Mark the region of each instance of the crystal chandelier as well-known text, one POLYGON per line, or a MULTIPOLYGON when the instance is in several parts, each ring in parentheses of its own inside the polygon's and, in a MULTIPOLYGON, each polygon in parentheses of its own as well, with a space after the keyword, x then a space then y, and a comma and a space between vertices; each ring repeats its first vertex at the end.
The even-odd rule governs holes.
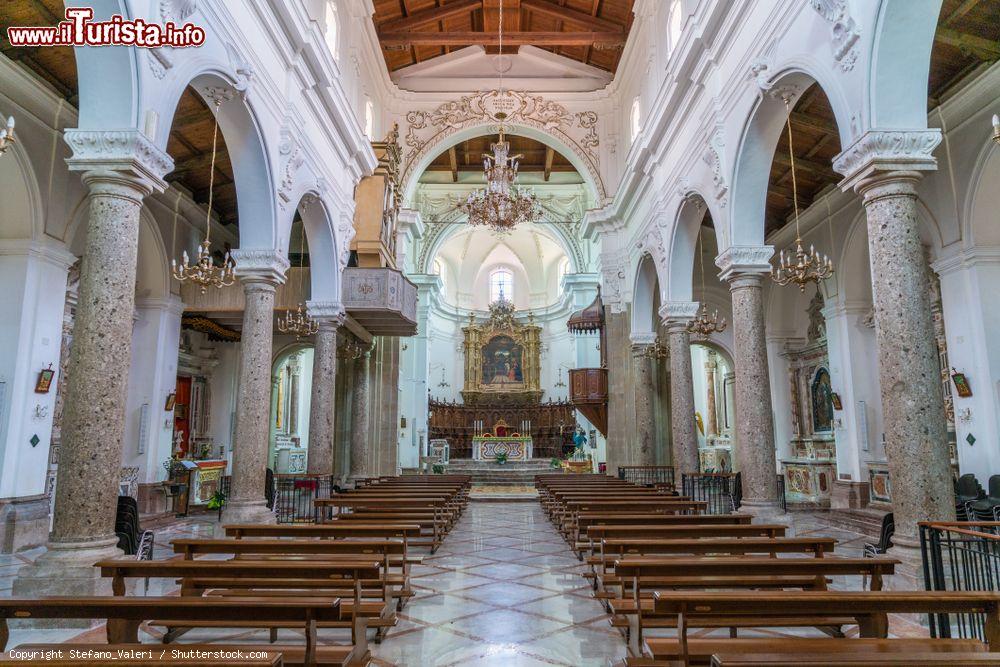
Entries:
MULTIPOLYGON (((319 329, 319 323, 309 316, 303 303, 299 302, 296 311, 286 311, 284 316, 277 316, 277 328, 282 333, 293 335, 298 339, 316 334, 319 329)), ((303 223, 300 240, 299 267, 299 295, 304 294, 304 261, 305 231, 303 223)))
POLYGON ((778 284, 783 286, 795 283, 803 293, 807 285, 814 282, 818 283, 832 276, 834 272, 832 262, 827 256, 816 253, 812 244, 807 254, 804 250, 801 239, 794 150, 792 141, 791 112, 788 96, 784 96, 784 101, 787 117, 787 127, 791 173, 793 188, 793 202, 796 233, 795 250, 789 252, 787 258, 784 249, 780 254, 778 267, 772 270, 772 279, 778 284))
POLYGON ((3 155, 16 141, 14 134, 15 120, 13 116, 10 116, 7 120, 5 129, 0 130, 0 155, 3 155))
MULTIPOLYGON (((469 225, 485 227, 500 235, 508 233, 520 224, 535 222, 540 218, 540 209, 535 195, 515 185, 518 172, 520 155, 510 156, 510 144, 506 139, 504 122, 507 115, 501 111, 494 116, 499 122, 499 140, 491 145, 492 155, 484 155, 484 173, 486 184, 483 189, 470 194, 466 202, 460 205, 458 209, 467 214, 469 225)), ((499 27, 499 59, 503 58, 503 1, 501 1, 499 27)), ((499 68, 499 97, 504 98, 503 65, 501 61, 499 68)))
POLYGON ((227 251, 220 266, 216 265, 211 252, 211 243, 210 239, 212 223, 211 219, 214 196, 214 180, 217 155, 217 142, 219 126, 218 117, 222 99, 218 98, 215 104, 215 122, 210 173, 209 194, 206 221, 206 234, 204 242, 200 245, 196 262, 191 266, 186 250, 182 254, 182 262, 179 266, 175 260, 171 260, 171 272, 173 277, 180 282, 188 281, 199 286, 202 294, 206 293, 209 285, 220 289, 235 284, 235 262, 227 251))
POLYGON ((687 326, 687 332, 702 340, 709 338, 714 333, 721 333, 728 327, 725 318, 719 318, 718 310, 713 310, 710 315, 706 301, 704 257, 702 236, 703 232, 699 229, 698 242, 698 251, 700 263, 701 285, 701 303, 695 317, 687 326))

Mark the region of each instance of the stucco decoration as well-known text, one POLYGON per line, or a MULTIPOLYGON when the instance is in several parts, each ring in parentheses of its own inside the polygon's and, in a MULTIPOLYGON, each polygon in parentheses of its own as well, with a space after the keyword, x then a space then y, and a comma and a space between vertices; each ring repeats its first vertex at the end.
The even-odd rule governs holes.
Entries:
POLYGON ((296 176, 305 160, 301 150, 300 143, 287 126, 281 130, 281 141, 279 145, 279 152, 284 160, 278 191, 278 202, 281 209, 286 210, 291 202, 296 182, 296 176))
POLYGON ((932 153, 942 139, 941 130, 935 129, 909 131, 868 131, 833 160, 833 169, 846 177, 842 187, 846 189, 852 187, 855 182, 877 171, 910 170, 935 170, 938 162, 932 153))
POLYGON ((851 16, 847 0, 810 0, 811 7, 827 21, 831 23, 831 44, 834 58, 844 72, 852 70, 857 60, 858 52, 856 46, 860 37, 860 31, 859 27, 851 16))
POLYGON ((659 227, 655 226, 640 240, 636 244, 636 248, 639 253, 648 253, 652 259, 659 275, 664 275, 665 271, 667 254, 662 234, 659 227))
MULTIPOLYGON (((197 0, 160 0, 159 6, 160 16, 164 22, 172 22, 176 24, 181 24, 194 14, 197 8, 197 0)), ((151 71, 157 79, 163 79, 168 71, 174 66, 174 50, 170 46, 153 49, 143 49, 146 53, 146 58, 151 71)))
POLYGON ((236 274, 241 278, 245 277, 271 281, 278 284, 283 284, 290 265, 288 260, 280 250, 268 249, 234 249, 231 254, 236 264, 236 274))
POLYGON ((166 21, 173 21, 177 23, 184 21, 194 14, 197 8, 197 0, 160 0, 160 13, 162 18, 166 21))
POLYGON ((727 281, 730 277, 744 274, 769 274, 772 268, 770 261, 774 254, 774 248, 770 246, 731 246, 716 259, 716 264, 720 270, 722 279, 727 281))
POLYGON ((709 139, 707 147, 702 160, 711 168, 714 189, 713 193, 720 206, 724 209, 728 203, 728 186, 723 171, 723 152, 724 148, 723 129, 720 125, 713 133, 709 139))
POLYGON ((628 289, 626 284, 627 272, 627 264, 629 260, 629 252, 621 252, 601 253, 602 299, 605 305, 614 313, 619 314, 624 312, 627 300, 626 296, 628 289))
POLYGON ((126 172, 150 182, 151 186, 162 191, 166 186, 162 177, 174 170, 173 161, 168 154, 159 148, 143 134, 136 130, 115 130, 103 131, 67 130, 64 135, 65 142, 73 149, 73 157, 67 161, 72 171, 101 170, 109 170, 126 172))
POLYGON ((431 111, 411 110, 406 117, 409 126, 405 140, 407 152, 405 157, 406 163, 402 181, 407 182, 411 176, 411 171, 429 151, 447 137, 467 128, 496 123, 496 113, 506 113, 506 123, 513 125, 524 125, 551 134, 573 149, 583 161, 598 191, 598 196, 602 201, 608 198, 600 174, 598 148, 601 142, 597 129, 598 115, 591 111, 572 113, 563 105, 536 95, 515 91, 505 91, 503 95, 497 90, 478 92, 440 105, 431 111))

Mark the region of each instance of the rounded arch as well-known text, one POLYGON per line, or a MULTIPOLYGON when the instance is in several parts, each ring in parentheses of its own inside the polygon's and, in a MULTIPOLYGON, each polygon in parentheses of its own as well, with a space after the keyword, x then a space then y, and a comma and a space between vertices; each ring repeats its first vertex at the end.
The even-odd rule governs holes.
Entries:
POLYGON ((214 99, 222 99, 218 114, 219 127, 231 160, 235 182, 241 247, 271 249, 280 247, 282 236, 273 194, 276 190, 268 147, 258 114, 252 103, 225 70, 213 65, 198 70, 185 80, 179 78, 171 90, 164 96, 166 113, 157 135, 157 145, 166 146, 175 113, 183 93, 189 86, 214 112, 215 104, 214 99))
POLYGON ((135 294, 137 298, 148 299, 159 299, 166 298, 171 293, 171 279, 168 269, 170 260, 158 226, 155 220, 146 207, 140 210, 140 219, 138 253, 135 294))
POLYGON ((923 129, 927 127, 927 102, 931 57, 938 20, 943 0, 881 0, 873 33, 872 55, 867 88, 869 103, 869 128, 890 128, 923 129))
POLYGON ((632 299, 631 332, 635 334, 654 334, 657 327, 657 307, 659 283, 659 278, 655 262, 651 254, 645 253, 640 259, 636 270, 632 299))
POLYGON ((275 349, 273 354, 271 367, 272 377, 278 369, 291 355, 308 350, 313 350, 314 346, 311 342, 304 340, 301 341, 297 340, 275 349))
MULTIPOLYGON (((299 206, 290 213, 293 220, 296 209, 302 220, 308 245, 310 277, 310 300, 318 302, 341 302, 341 269, 338 240, 334 231, 334 223, 329 207, 319 194, 313 191, 309 191, 299 198, 299 206)), ((289 233, 281 242, 288 257, 292 219, 281 227, 289 229, 289 233)))
MULTIPOLYGON (((464 141, 492 133, 496 125, 495 121, 481 120, 460 128, 450 128, 441 132, 428 141, 407 163, 402 179, 403 184, 403 201, 411 203, 420 177, 437 156, 464 141)), ((591 207, 602 204, 608 198, 597 166, 584 156, 569 137, 562 137, 540 126, 536 127, 523 123, 512 123, 504 127, 508 135, 527 137, 540 142, 558 151, 569 160, 583 178, 591 196, 591 207)))
POLYGON ((1000 208, 1000 148, 993 142, 989 142, 978 157, 964 204, 964 210, 962 235, 963 247, 970 248, 976 246, 1000 246, 1000 226, 996 221, 996 213, 1000 208))
MULTIPOLYGON (((110 47, 74 47, 79 94, 79 114, 77 127, 83 130, 117 130, 140 127, 138 55, 143 49, 120 46, 110 47)), ((118 14, 128 19, 133 17, 125 0, 94 0, 86 4, 93 9, 93 22, 107 21, 118 14)))
POLYGON ((667 271, 666 300, 674 302, 689 302, 694 300, 694 289, 693 280, 699 235, 705 215, 710 212, 706 199, 696 191, 692 190, 684 193, 677 210, 668 252, 667 271))
POLYGON ((829 76, 823 69, 804 59, 788 62, 769 83, 767 91, 757 95, 742 131, 735 160, 729 239, 732 246, 759 246, 764 244, 764 214, 771 167, 779 139, 787 120, 784 97, 789 97, 789 105, 793 109, 800 96, 813 84, 818 85, 829 101, 835 118, 842 147, 850 145, 850 111, 839 88, 829 76))
POLYGON ((35 175, 27 152, 20 143, 14 143, 11 152, 6 155, 6 159, 0 159, 0 183, 3 183, 3 222, 0 226, 0 240, 26 239, 37 240, 44 235, 43 205, 35 175))

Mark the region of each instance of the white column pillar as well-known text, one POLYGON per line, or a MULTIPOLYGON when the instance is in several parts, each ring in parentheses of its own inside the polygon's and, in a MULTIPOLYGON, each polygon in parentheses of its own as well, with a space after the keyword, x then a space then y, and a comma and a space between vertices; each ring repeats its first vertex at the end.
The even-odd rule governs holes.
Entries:
POLYGON ((0 322, 0 375, 0 520, 0 544, 6 552, 45 543, 49 526, 49 504, 44 494, 61 353, 62 328, 68 268, 77 260, 62 244, 54 241, 9 240, 0 242, 0 310, 4 314, 0 322), (55 372, 48 392, 43 395, 34 392, 41 371, 51 366, 55 372))

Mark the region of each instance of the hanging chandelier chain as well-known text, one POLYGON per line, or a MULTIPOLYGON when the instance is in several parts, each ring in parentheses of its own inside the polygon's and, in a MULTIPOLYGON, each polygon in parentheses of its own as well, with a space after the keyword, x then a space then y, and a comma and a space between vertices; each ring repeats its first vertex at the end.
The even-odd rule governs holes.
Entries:
POLYGON ((219 122, 218 118, 221 107, 221 98, 217 98, 215 104, 215 122, 214 126, 210 174, 209 195, 206 220, 206 243, 210 243, 211 227, 211 218, 214 201, 214 188, 215 172, 217 156, 217 143, 219 127, 219 122))
POLYGON ((698 247, 701 281, 701 290, 700 301, 697 313, 694 319, 688 323, 687 328, 688 332, 702 339, 706 339, 714 333, 721 333, 728 327, 725 318, 720 319, 716 310, 709 314, 706 296, 704 259, 703 240, 703 229, 699 225, 698 238, 698 247))
POLYGON ((794 216, 796 228, 796 234, 797 240, 801 240, 797 186, 797 180, 793 139, 793 135, 791 125, 791 110, 788 95, 783 98, 786 111, 787 120, 786 124, 789 147, 789 154, 792 183, 794 216))

